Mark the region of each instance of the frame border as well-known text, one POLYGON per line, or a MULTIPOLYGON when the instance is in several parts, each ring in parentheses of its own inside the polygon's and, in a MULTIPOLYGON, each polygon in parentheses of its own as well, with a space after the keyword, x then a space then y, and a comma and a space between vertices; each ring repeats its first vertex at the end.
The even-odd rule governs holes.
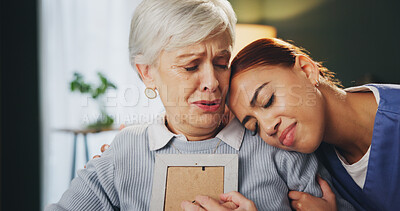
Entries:
POLYGON ((153 184, 150 205, 150 211, 157 211, 164 210, 165 194, 167 174, 167 170, 169 166, 194 166, 192 167, 201 166, 224 166, 224 193, 232 191, 237 191, 238 187, 238 154, 155 154, 155 162, 153 178, 153 184), (161 188, 165 191, 160 191, 161 188))

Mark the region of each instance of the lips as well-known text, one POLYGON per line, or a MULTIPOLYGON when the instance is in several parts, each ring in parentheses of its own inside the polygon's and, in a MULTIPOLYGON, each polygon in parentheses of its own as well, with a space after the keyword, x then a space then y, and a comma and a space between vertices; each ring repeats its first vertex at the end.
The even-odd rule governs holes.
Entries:
POLYGON ((201 109, 208 112, 214 112, 218 110, 221 104, 221 100, 220 99, 216 99, 216 100, 209 101, 205 100, 196 101, 192 103, 201 109))
POLYGON ((294 124, 289 125, 282 133, 279 138, 279 140, 281 143, 282 144, 289 147, 293 145, 294 143, 295 134, 296 128, 297 123, 292 123, 294 124))

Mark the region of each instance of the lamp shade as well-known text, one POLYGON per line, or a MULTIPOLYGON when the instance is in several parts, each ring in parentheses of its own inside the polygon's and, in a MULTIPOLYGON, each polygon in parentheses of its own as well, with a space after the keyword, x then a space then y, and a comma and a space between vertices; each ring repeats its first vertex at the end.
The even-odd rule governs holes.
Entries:
POLYGON ((249 24, 237 24, 236 27, 236 39, 235 44, 233 49, 233 53, 231 58, 234 58, 239 51, 247 45, 256 40, 262 38, 267 38, 276 37, 277 32, 275 27, 265 25, 249 24))

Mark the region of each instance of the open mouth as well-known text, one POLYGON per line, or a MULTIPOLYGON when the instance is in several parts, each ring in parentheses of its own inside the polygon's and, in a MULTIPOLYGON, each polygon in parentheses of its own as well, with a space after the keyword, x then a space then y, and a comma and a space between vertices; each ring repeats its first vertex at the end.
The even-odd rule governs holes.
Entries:
POLYGON ((210 106, 217 105, 217 103, 200 103, 203 105, 210 106))

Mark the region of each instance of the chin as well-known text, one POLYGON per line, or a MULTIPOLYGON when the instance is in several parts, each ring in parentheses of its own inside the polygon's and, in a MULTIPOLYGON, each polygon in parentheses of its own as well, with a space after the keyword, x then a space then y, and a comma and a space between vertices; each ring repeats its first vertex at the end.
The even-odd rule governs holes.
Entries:
POLYGON ((305 154, 310 154, 314 152, 315 150, 306 149, 306 150, 297 151, 305 154))
POLYGON ((198 117, 198 119, 194 120, 194 124, 201 128, 217 128, 219 125, 222 119, 222 114, 203 114, 198 117))
POLYGON ((310 154, 316 151, 320 144, 320 142, 317 144, 313 142, 308 142, 304 143, 306 145, 304 146, 299 146, 296 151, 306 154, 310 154))

